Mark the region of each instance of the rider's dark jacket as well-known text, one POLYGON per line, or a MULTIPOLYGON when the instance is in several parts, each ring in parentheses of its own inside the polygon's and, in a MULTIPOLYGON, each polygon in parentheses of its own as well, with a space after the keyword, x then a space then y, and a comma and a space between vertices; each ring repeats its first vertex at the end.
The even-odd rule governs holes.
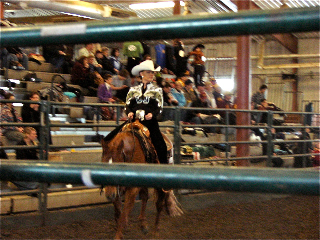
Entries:
MULTIPOLYGON (((157 119, 158 114, 162 113, 163 101, 163 94, 162 89, 156 86, 152 83, 149 83, 145 89, 143 88, 143 84, 133 87, 131 87, 127 95, 125 111, 127 114, 131 112, 135 114, 137 110, 144 110, 146 115, 151 112, 153 116, 151 120, 142 120, 141 123, 149 129, 150 133, 151 140, 156 150, 160 163, 168 164, 167 153, 167 147, 165 142, 160 131, 159 126, 157 119)), ((104 140, 108 140, 115 135, 115 133, 119 132, 121 128, 117 128, 109 134, 104 140)))

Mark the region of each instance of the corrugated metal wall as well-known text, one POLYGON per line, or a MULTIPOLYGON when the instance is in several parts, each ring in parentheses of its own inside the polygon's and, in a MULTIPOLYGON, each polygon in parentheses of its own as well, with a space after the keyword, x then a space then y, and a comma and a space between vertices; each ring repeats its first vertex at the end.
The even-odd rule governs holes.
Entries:
MULTIPOLYGON (((290 68, 284 69, 259 69, 257 66, 257 59, 253 58, 251 61, 252 69, 252 86, 251 91, 252 93, 256 92, 261 84, 266 83, 268 84, 269 88, 267 92, 267 99, 286 111, 292 111, 293 87, 292 89, 293 84, 291 80, 282 80, 282 74, 292 74, 294 70, 290 68)), ((216 44, 206 44, 205 55, 209 59, 206 63, 206 69, 209 73, 217 78, 232 78, 235 72, 236 62, 232 57, 236 57, 237 51, 237 47, 236 43, 220 43, 216 44)), ((298 68, 298 109, 299 111, 303 110, 305 105, 308 101, 312 101, 314 104, 314 109, 319 112, 319 68, 298 68)), ((319 54, 319 39, 299 39, 298 54, 319 54)), ((288 55, 291 53, 277 41, 267 41, 265 47, 265 56, 272 55, 288 55)), ((264 65, 288 64, 292 63, 292 58, 283 58, 279 59, 264 59, 264 65)), ((259 43, 256 41, 252 41, 251 50, 251 56, 258 56, 259 52, 259 43)), ((319 62, 319 58, 312 57, 314 58, 299 58, 299 63, 319 62)))

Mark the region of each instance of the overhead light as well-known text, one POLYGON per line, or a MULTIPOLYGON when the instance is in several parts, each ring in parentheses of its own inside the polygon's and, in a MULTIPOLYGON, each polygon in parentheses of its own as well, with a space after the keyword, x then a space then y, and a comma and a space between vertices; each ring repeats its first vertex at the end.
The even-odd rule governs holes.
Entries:
MULTIPOLYGON (((154 9, 159 8, 173 8, 175 4, 173 1, 168 1, 166 2, 147 3, 131 4, 130 3, 129 8, 130 8, 134 10, 154 9)), ((180 5, 183 6, 186 4, 182 1, 180 1, 180 5)))

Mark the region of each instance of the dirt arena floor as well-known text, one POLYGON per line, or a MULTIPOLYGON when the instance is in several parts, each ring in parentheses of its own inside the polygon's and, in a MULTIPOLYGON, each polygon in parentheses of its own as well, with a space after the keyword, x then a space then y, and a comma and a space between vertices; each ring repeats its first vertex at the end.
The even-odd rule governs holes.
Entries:
MULTIPOLYGON (((174 218, 163 215, 161 222, 160 238, 163 239, 319 239, 319 197, 313 196, 283 196, 283 197, 264 199, 257 199, 253 201, 246 201, 228 204, 216 203, 212 206, 202 208, 201 206, 195 207, 191 210, 186 209, 184 216, 174 218)), ((34 227, 20 228, 17 226, 12 229, 7 229, 3 228, 1 231, 1 239, 113 239, 115 232, 115 222, 110 217, 109 219, 81 220, 68 223, 41 227, 34 227)), ((131 216, 128 228, 125 232, 125 239, 152 239, 152 234, 144 235, 140 230, 138 225, 137 216, 131 216)), ((149 221, 149 227, 152 228, 155 214, 151 214, 149 221)))

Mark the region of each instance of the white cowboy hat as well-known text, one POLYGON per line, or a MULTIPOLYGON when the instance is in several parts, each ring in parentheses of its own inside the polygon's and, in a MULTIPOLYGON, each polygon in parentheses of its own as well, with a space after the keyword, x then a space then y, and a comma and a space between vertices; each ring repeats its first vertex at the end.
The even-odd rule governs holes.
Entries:
POLYGON ((138 76, 141 71, 160 71, 161 67, 159 65, 159 67, 155 69, 154 66, 154 64, 152 60, 146 60, 144 61, 132 68, 132 75, 137 76, 138 76))

